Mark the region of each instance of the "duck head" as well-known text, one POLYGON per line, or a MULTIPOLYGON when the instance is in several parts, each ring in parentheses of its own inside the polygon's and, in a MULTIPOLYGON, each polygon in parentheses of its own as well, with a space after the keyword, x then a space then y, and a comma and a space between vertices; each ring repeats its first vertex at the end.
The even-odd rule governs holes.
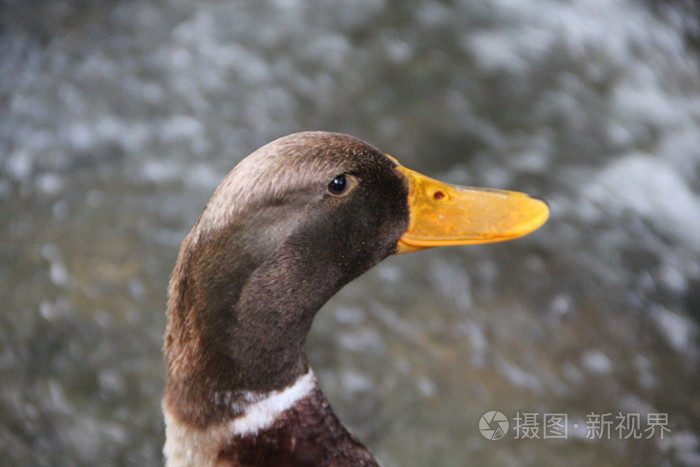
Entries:
POLYGON ((165 348, 168 377, 165 402, 182 419, 199 426, 237 415, 235 399, 243 394, 271 391, 287 386, 309 369, 303 347, 313 319, 320 307, 344 285, 390 255, 439 246, 495 242, 519 237, 536 229, 546 221, 549 212, 546 203, 521 193, 460 187, 438 182, 401 166, 394 158, 353 137, 321 131, 289 135, 266 145, 239 163, 224 179, 184 242, 171 280, 165 348))

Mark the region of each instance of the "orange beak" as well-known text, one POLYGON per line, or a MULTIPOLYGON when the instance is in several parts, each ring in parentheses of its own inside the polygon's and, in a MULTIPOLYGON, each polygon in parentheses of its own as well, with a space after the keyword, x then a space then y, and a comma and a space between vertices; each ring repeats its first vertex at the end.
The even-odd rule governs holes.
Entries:
POLYGON ((546 202, 523 193, 452 185, 440 182, 399 165, 397 169, 407 178, 409 186, 408 200, 410 211, 410 222, 408 230, 399 238, 397 253, 406 253, 432 247, 488 243, 510 240, 527 235, 542 226, 549 217, 549 209, 546 202))

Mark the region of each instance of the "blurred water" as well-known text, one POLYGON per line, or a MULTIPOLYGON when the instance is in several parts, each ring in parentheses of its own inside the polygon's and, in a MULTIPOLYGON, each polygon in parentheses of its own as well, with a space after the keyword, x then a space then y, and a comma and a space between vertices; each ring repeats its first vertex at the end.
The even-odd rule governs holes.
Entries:
POLYGON ((620 0, 519 0, 401 2, 377 0, 345 2, 279 0, 274 2, 4 0, 0 6, 0 298, 0 465, 160 465, 163 436, 159 403, 163 380, 161 349, 167 279, 179 245, 223 175, 251 150, 283 134, 306 129, 338 130, 366 139, 416 169, 453 182, 523 190, 547 197, 553 218, 540 232, 512 243, 431 251, 392 258, 344 289, 318 316, 308 346, 313 366, 339 414, 387 465, 700 465, 700 389, 698 321, 700 317, 700 92, 697 9, 690 1, 640 3, 620 0), (480 416, 498 409, 512 419, 519 413, 567 413, 568 439, 484 439, 477 429, 480 416), (586 439, 587 414, 667 413, 669 433, 642 439, 586 439))

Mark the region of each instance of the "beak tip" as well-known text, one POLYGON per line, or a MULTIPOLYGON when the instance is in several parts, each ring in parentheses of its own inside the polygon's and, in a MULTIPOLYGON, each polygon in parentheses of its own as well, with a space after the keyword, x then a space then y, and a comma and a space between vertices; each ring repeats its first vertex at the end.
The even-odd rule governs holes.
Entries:
POLYGON ((546 205, 546 206, 549 210, 550 207, 549 204, 546 199, 543 198, 539 196, 528 194, 527 196, 537 201, 541 202, 546 205))

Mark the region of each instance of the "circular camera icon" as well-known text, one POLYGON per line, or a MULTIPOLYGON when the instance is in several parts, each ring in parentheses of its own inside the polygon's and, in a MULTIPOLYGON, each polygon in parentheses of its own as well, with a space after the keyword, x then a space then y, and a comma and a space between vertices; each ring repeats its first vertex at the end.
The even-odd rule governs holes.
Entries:
POLYGON ((509 422, 506 416, 502 413, 498 411, 489 411, 480 418, 479 425, 480 432, 486 439, 493 440, 499 440, 505 437, 509 428, 509 422))

